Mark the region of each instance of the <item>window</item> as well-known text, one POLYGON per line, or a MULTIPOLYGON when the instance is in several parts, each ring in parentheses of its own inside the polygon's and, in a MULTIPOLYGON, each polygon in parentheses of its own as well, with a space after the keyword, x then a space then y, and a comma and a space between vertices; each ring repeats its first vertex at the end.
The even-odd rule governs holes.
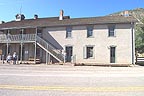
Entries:
POLYGON ((84 49, 84 57, 85 59, 89 58, 93 58, 94 56, 94 46, 85 46, 84 49))
POLYGON ((72 36, 72 28, 71 27, 67 27, 66 30, 66 38, 71 38, 72 36))
POLYGON ((87 29, 87 37, 92 37, 93 35, 93 26, 88 26, 87 29))
POLYGON ((108 36, 111 37, 115 36, 115 25, 110 25, 112 26, 108 26, 108 36))
POLYGON ((87 47, 86 52, 87 50, 87 58, 89 58, 93 57, 93 47, 87 47))

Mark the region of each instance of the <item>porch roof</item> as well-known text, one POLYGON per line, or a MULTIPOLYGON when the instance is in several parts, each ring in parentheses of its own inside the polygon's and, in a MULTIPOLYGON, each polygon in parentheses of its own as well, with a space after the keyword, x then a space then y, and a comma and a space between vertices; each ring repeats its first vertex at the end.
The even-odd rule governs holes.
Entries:
POLYGON ((128 17, 120 16, 110 16, 96 17, 80 18, 71 18, 68 16, 64 16, 64 19, 63 20, 59 20, 59 17, 44 18, 32 19, 27 19, 19 21, 12 21, 1 24, 0 25, 0 30, 9 29, 27 28, 45 27, 50 27, 65 26, 69 26, 82 25, 86 25, 101 24, 107 24, 122 23, 126 23, 137 22, 137 18, 136 20, 133 16, 126 16, 128 17))

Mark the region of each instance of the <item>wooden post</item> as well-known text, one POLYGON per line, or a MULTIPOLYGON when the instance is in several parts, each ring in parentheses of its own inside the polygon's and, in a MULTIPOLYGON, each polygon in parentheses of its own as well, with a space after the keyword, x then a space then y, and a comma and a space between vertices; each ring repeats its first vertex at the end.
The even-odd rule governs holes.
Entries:
MULTIPOLYGON (((48 65, 48 53, 46 51, 46 65, 48 65)), ((48 48, 48 43, 46 47, 48 48)))
POLYGON ((7 56, 9 53, 9 31, 8 29, 7 40, 7 56))
POLYGON ((9 51, 8 53, 9 49, 9 45, 7 41, 7 54, 5 55, 8 55, 9 51))
POLYGON ((36 27, 35 38, 35 48, 34 57, 34 61, 36 65, 36 51, 37 43, 36 45, 37 39, 36 41, 37 35, 37 29, 36 27))
POLYGON ((21 42, 21 52, 20 63, 22 63, 23 51, 22 53, 23 49, 23 31, 25 30, 21 29, 22 33, 20 34, 22 35, 21 42))
POLYGON ((46 51, 46 65, 48 65, 48 53, 46 51))
POLYGON ((48 54, 48 61, 49 65, 51 61, 50 58, 50 54, 48 54))
POLYGON ((22 57, 23 53, 22 55, 23 51, 22 53, 23 47, 23 43, 21 41, 21 55, 20 60, 20 64, 22 64, 22 57))
POLYGON ((2 64, 4 64, 4 55, 2 55, 2 64))

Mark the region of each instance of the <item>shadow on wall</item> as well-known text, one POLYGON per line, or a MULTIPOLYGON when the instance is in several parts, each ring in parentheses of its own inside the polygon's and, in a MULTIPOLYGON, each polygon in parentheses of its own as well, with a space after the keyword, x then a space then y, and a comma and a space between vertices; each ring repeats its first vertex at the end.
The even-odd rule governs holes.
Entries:
POLYGON ((44 32, 43 38, 44 37, 43 39, 48 42, 54 47, 57 49, 62 50, 63 50, 63 47, 51 36, 48 32, 44 32))

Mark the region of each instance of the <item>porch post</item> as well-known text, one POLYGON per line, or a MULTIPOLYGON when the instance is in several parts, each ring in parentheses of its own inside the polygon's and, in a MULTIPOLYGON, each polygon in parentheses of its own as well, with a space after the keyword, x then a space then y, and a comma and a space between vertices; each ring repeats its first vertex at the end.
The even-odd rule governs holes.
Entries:
POLYGON ((9 49, 9 31, 11 30, 8 30, 7 39, 7 56, 9 52, 8 53, 9 49))
POLYGON ((48 53, 46 51, 46 65, 48 65, 48 53))
POLYGON ((23 49, 23 31, 25 30, 21 29, 22 32, 21 37, 22 35, 21 42, 21 52, 20 63, 22 63, 23 51, 22 53, 23 49))
POLYGON ((21 41, 21 53, 20 60, 20 64, 22 64, 22 54, 23 56, 22 52, 23 48, 23 43, 21 41))
POLYGON ((36 27, 35 38, 35 48, 34 57, 34 61, 36 65, 36 51, 37 43, 36 45, 37 39, 36 41, 37 35, 37 29, 36 27))
MULTIPOLYGON (((46 54, 46 65, 48 65, 48 57, 49 59, 48 54, 45 50, 46 54)), ((48 43, 46 47, 48 48, 49 47, 48 43)))
POLYGON ((50 58, 50 54, 48 54, 48 61, 49 65, 51 61, 50 58))
POLYGON ((8 49, 9 45, 7 41, 7 54, 6 54, 7 56, 9 52, 8 51, 9 47, 8 49))

